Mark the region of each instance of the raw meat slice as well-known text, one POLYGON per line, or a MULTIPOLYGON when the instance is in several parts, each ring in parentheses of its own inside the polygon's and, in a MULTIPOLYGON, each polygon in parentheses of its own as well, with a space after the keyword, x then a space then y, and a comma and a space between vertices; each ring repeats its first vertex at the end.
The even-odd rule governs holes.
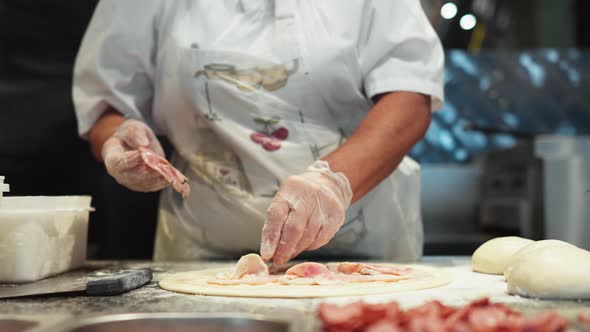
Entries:
POLYGON ((401 268, 390 266, 381 265, 375 264, 370 264, 350 262, 344 262, 342 263, 328 264, 331 271, 347 274, 357 273, 365 275, 386 274, 397 275, 399 276, 408 274, 412 272, 412 268, 401 268))
POLYGON ((590 324, 590 313, 585 313, 587 314, 579 314, 577 318, 578 320, 579 321, 586 324, 590 324))
POLYGON ((331 272, 325 264, 308 262, 295 265, 287 270, 284 278, 281 279, 281 284, 311 285, 328 285, 339 284, 344 282, 331 272))
POLYGON ((392 282, 410 279, 410 276, 402 276, 382 274, 374 275, 361 275, 349 274, 351 275, 343 274, 337 274, 336 277, 342 281, 351 282, 392 282))
MULTIPOLYGON (((349 274, 334 271, 329 269, 327 265, 319 263, 309 262, 293 265, 284 271, 285 267, 279 268, 274 267, 269 268, 258 254, 249 254, 241 257, 233 270, 219 273, 214 280, 207 281, 211 284, 228 285, 237 285, 241 284, 260 285, 277 282, 283 285, 319 285, 323 286, 350 283, 379 282, 394 282, 406 279, 410 279, 410 275, 403 275, 379 273, 373 270, 370 274, 360 274, 356 272, 349 274), (284 272, 284 275, 278 273, 284 272)), ((343 271, 349 271, 348 267, 354 266, 357 267, 363 265, 359 263, 345 263, 343 271)), ((407 269, 392 268, 394 272, 405 271, 407 269)), ((376 266, 381 269, 390 272, 385 266, 376 266)), ((360 269, 354 268, 355 271, 360 269)))
POLYGON ((229 279, 238 279, 243 277, 247 275, 262 276, 269 276, 269 270, 267 266, 259 255, 255 254, 249 254, 241 257, 237 263, 233 271, 229 276, 229 279))
POLYGON ((332 271, 324 264, 308 262, 299 264, 292 267, 286 272, 285 278, 281 280, 281 284, 298 284, 321 285, 337 284, 345 282, 372 282, 383 281, 387 282, 403 280, 409 278, 401 276, 384 274, 372 275, 366 275, 335 273, 332 271))
POLYGON ((166 159, 159 156, 151 150, 146 148, 140 147, 139 150, 141 154, 142 159, 148 166, 156 171, 162 175, 173 187, 177 192, 181 193, 184 198, 188 197, 190 193, 190 187, 188 183, 188 179, 179 171, 170 164, 166 159))
POLYGON ((311 278, 321 276, 333 276, 332 272, 328 268, 325 264, 316 263, 312 262, 306 262, 308 263, 303 263, 295 265, 287 270, 285 274, 287 275, 291 275, 299 277, 311 278))
POLYGON ((249 254, 241 257, 232 271, 228 271, 217 275, 215 279, 208 281, 209 284, 228 285, 237 285, 242 284, 259 285, 277 282, 282 277, 278 275, 269 275, 269 269, 260 256, 256 254, 249 254))

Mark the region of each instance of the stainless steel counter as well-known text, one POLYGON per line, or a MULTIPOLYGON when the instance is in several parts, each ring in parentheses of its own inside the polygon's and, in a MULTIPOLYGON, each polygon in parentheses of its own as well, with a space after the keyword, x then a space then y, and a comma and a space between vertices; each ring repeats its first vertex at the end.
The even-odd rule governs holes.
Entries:
MULTIPOLYGON (((439 288, 408 292, 358 297, 315 299, 262 299, 198 296, 173 293, 160 289, 157 284, 159 280, 173 273, 216 267, 230 266, 232 262, 205 262, 183 263, 89 261, 86 269, 74 272, 77 276, 90 278, 118 271, 122 269, 148 267, 154 269, 154 281, 143 287, 123 295, 110 297, 62 296, 4 300, 0 301, 0 320, 19 319, 29 320, 40 323, 41 327, 61 322, 69 318, 80 318, 99 315, 129 313, 162 313, 169 312, 230 313, 254 314, 297 321, 299 331, 312 331, 316 329, 315 310, 318 304, 323 301, 338 303, 345 303, 361 299, 370 302, 398 301, 402 306, 409 307, 420 304, 428 300, 437 299, 451 305, 461 305, 478 298, 486 296, 497 302, 507 303, 513 307, 526 313, 533 313, 546 309, 555 309, 568 318, 572 319, 580 312, 590 312, 590 301, 546 301, 527 299, 506 294, 506 287, 502 277, 470 272, 470 261, 468 257, 425 257, 422 263, 447 269, 455 278, 451 284, 439 288)), ((582 330, 581 325, 572 330, 582 330)))

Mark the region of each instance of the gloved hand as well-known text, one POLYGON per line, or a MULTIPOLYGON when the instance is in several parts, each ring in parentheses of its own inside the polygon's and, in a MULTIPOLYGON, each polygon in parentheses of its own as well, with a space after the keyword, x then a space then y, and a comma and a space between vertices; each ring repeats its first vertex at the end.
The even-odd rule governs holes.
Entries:
POLYGON ((266 261, 273 260, 274 264, 280 266, 305 250, 315 250, 329 242, 344 223, 345 213, 353 196, 349 181, 343 173, 336 173, 331 171, 327 162, 322 160, 315 161, 303 174, 288 177, 282 184, 278 192, 273 199, 267 213, 262 233, 261 248, 261 256, 266 261))
POLYGON ((156 191, 166 187, 169 183, 161 174, 147 165, 142 158, 141 153, 138 149, 141 147, 149 149, 158 155, 164 158, 164 152, 159 142, 151 128, 144 123, 138 120, 128 119, 122 123, 116 131, 104 144, 102 148, 102 156, 108 173, 115 178, 118 183, 132 190, 145 192, 156 191))

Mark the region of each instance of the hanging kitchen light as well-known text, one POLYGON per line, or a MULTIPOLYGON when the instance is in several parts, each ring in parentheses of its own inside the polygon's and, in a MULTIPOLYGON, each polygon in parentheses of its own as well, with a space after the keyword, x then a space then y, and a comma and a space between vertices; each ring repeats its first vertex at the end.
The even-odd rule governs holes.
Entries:
POLYGON ((449 2, 444 4, 441 8, 441 16, 445 19, 451 19, 455 17, 458 11, 456 4, 449 2))
POLYGON ((477 20, 475 16, 471 14, 467 14, 463 16, 462 16, 459 23, 461 28, 464 30, 470 30, 474 28, 477 23, 477 20))

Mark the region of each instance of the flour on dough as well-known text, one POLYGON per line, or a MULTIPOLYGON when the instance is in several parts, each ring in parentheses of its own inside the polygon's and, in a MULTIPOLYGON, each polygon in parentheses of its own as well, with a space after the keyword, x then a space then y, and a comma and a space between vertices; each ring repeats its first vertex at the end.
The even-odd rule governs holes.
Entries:
POLYGON ((472 257, 472 267, 473 271, 490 274, 503 274, 506 265, 511 256, 524 247, 534 242, 531 240, 514 236, 507 237, 502 237, 491 239, 480 246, 474 253, 472 257))
POLYGON ((218 296, 273 298, 310 298, 344 296, 356 296, 397 292, 433 288, 443 286, 451 282, 453 278, 444 269, 410 265, 413 271, 409 279, 392 282, 379 281, 375 282, 352 283, 329 285, 299 285, 295 284, 285 285, 278 283, 270 283, 259 285, 240 284, 236 285, 220 285, 207 283, 221 273, 226 272, 232 267, 179 273, 166 278, 159 282, 161 288, 171 291, 190 294, 218 296))
POLYGON ((522 249, 506 269, 505 275, 508 286, 508 292, 511 294, 537 298, 554 299, 590 299, 590 252, 565 242, 553 240, 536 242, 522 249))

